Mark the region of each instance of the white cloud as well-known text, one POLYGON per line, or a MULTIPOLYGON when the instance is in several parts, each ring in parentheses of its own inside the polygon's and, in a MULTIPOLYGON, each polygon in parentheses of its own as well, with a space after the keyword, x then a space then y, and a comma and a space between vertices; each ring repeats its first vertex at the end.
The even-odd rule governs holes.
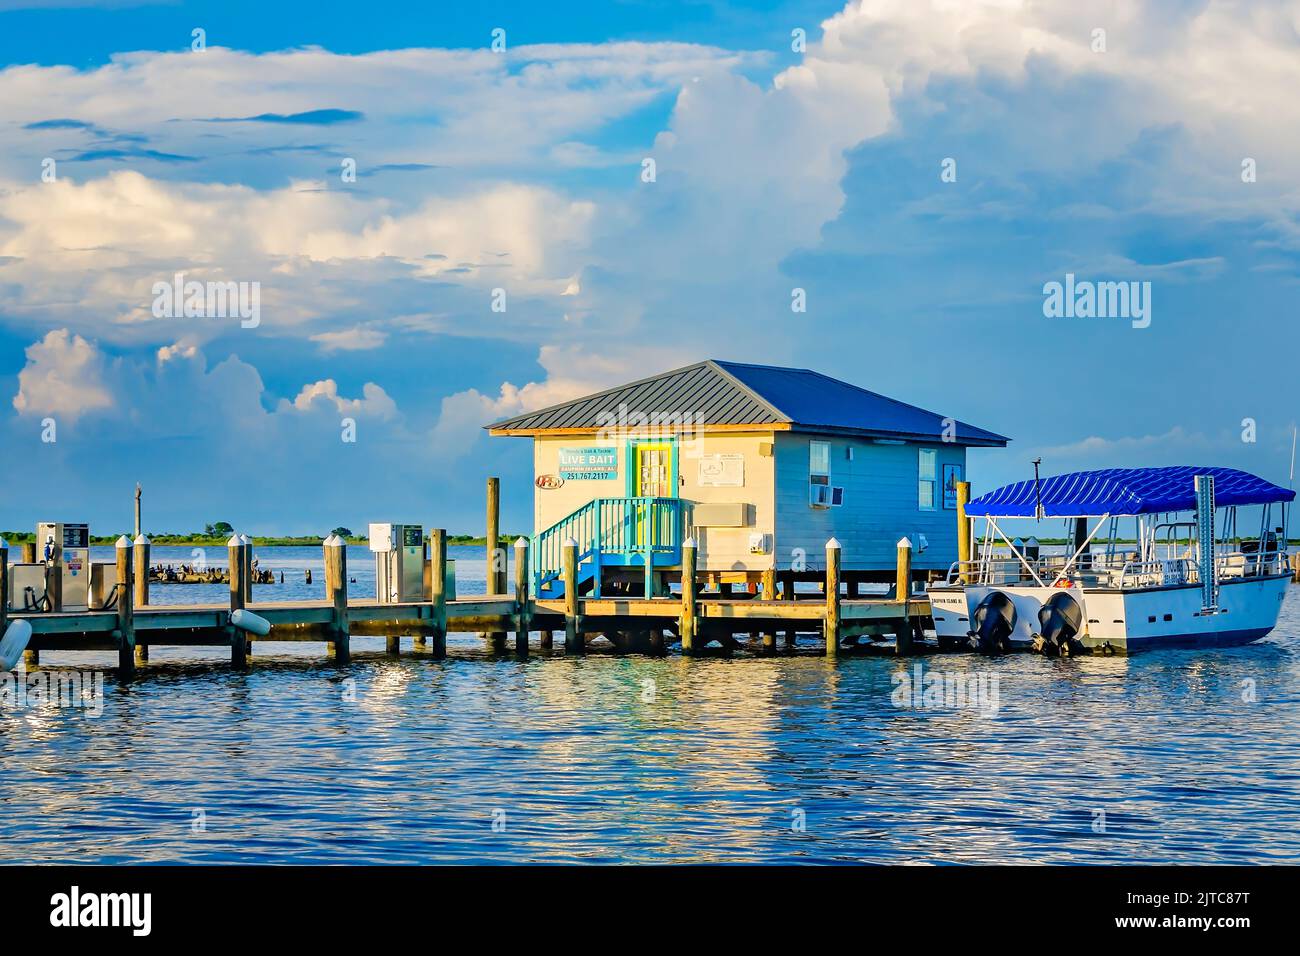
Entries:
POLYGON ((351 416, 364 416, 385 419, 393 418, 397 413, 397 406, 382 387, 374 383, 364 383, 361 398, 349 399, 339 393, 337 384, 332 378, 305 385, 292 402, 281 400, 279 410, 305 412, 318 408, 327 408, 331 406, 340 414, 351 416))
POLYGON ((317 334, 310 337, 312 341, 319 343, 325 352, 340 351, 362 351, 375 349, 383 346, 387 339, 387 334, 377 329, 361 326, 345 330, 317 334))
POLYGON ((91 343, 64 329, 49 332, 42 340, 25 349, 27 363, 18 375, 19 388, 11 403, 23 415, 48 415, 74 420, 88 412, 113 407, 113 398, 105 384, 105 363, 103 357, 91 343))

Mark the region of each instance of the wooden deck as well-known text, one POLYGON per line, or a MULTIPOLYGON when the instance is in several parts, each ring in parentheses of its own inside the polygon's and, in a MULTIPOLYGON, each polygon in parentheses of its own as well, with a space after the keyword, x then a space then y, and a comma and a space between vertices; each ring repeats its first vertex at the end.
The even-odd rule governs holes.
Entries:
MULTIPOLYGON (((531 596, 526 546, 516 546, 514 594, 490 594, 447 600, 445 532, 434 531, 426 581, 428 600, 403 604, 348 597, 345 546, 325 543, 325 601, 254 601, 250 573, 251 545, 230 546, 230 602, 165 607, 149 603, 148 583, 133 568, 148 568, 148 545, 121 539, 117 549, 117 581, 111 610, 34 613, 5 611, 6 595, 0 594, 0 634, 11 620, 30 623, 29 662, 38 662, 41 651, 117 651, 119 672, 128 673, 147 658, 150 646, 229 646, 234 666, 245 666, 250 643, 261 641, 326 642, 339 663, 348 661, 352 636, 384 636, 389 653, 400 653, 403 636, 437 656, 445 655, 448 632, 484 633, 495 651, 506 652, 507 635, 513 633, 513 653, 527 656, 534 633, 541 648, 552 648, 554 631, 563 631, 566 653, 583 653, 590 635, 605 635, 622 647, 665 651, 668 632, 680 640, 683 653, 693 654, 712 641, 734 646, 736 634, 761 635, 763 648, 775 651, 777 635, 784 634, 787 647, 795 645, 797 634, 821 634, 827 656, 838 655, 844 642, 865 635, 893 637, 899 653, 906 653, 931 608, 925 598, 907 600, 844 598, 839 575, 838 545, 828 551, 827 573, 820 594, 788 593, 779 601, 769 584, 761 597, 703 593, 695 572, 694 545, 683 548, 683 579, 696 583, 678 595, 655 597, 580 597, 574 549, 566 544, 564 600, 537 600, 531 596), (261 619, 236 625, 248 613, 261 619)), ((7 549, 0 548, 0 581, 6 578, 7 549)), ((900 570, 900 589, 910 581, 900 570)), ((500 579, 488 586, 505 589, 500 579)))
MULTIPOLYGON (((167 646, 235 647, 238 642, 277 641, 319 642, 336 645, 353 636, 382 636, 390 638, 390 650, 400 650, 399 638, 408 636, 425 646, 432 638, 434 653, 445 653, 445 637, 448 632, 515 633, 514 651, 520 651, 521 605, 512 597, 480 595, 445 602, 445 625, 440 620, 437 602, 382 604, 362 598, 347 601, 345 634, 340 631, 334 603, 279 601, 245 603, 247 610, 271 623, 270 633, 262 637, 231 626, 231 607, 215 604, 175 606, 146 605, 133 609, 129 643, 117 610, 46 613, 10 613, 9 620, 27 620, 33 631, 29 651, 117 651, 121 662, 133 658, 131 650, 167 646)), ((705 597, 696 600, 696 626, 702 640, 711 633, 823 633, 826 621, 826 604, 817 600, 777 601, 705 597)), ((680 632, 683 602, 676 598, 580 598, 576 603, 575 631, 584 643, 588 636, 626 629, 680 632)), ((894 600, 841 600, 839 638, 849 638, 878 627, 909 623, 930 616, 929 601, 911 600, 906 607, 894 600)), ((552 632, 565 631, 569 624, 564 601, 528 601, 522 608, 529 635, 538 635, 534 644, 550 647, 552 632)))

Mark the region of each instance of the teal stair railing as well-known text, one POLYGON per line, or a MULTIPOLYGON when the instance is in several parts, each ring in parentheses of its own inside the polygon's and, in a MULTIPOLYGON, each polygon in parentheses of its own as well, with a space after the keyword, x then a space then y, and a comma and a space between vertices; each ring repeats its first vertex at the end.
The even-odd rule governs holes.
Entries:
POLYGON ((577 544, 577 575, 579 588, 592 581, 592 595, 600 596, 601 569, 605 567, 643 567, 648 582, 654 567, 679 565, 681 558, 683 515, 681 499, 656 497, 595 498, 531 539, 530 559, 535 597, 552 600, 564 596, 563 571, 563 542, 571 537, 577 544))

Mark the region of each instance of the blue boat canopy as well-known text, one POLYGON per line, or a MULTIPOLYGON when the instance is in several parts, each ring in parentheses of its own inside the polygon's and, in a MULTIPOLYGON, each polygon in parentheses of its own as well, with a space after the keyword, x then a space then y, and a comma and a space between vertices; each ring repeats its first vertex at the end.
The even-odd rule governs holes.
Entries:
POLYGON ((1213 475, 1216 506, 1263 504, 1293 500, 1296 493, 1239 470, 1217 467, 1170 466, 1166 467, 1097 470, 1070 473, 1040 479, 1037 490, 1033 479, 1007 485, 973 499, 966 507, 966 515, 974 517, 1035 517, 1036 504, 1040 502, 1044 516, 1063 517, 1125 516, 1195 510, 1194 475, 1213 475))

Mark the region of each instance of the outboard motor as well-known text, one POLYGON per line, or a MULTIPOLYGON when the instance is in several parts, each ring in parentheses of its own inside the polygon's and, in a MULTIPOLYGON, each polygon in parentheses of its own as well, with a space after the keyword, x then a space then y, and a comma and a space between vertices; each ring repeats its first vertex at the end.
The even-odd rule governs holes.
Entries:
POLYGON ((1009 596, 1003 592, 993 591, 982 600, 972 615, 972 629, 969 633, 968 638, 973 648, 987 654, 1004 653, 1011 649, 1010 637, 1016 626, 1017 614, 1014 604, 1009 596))
POLYGON ((1034 649, 1049 655, 1072 655, 1083 651, 1083 646, 1077 636, 1082 629, 1083 615, 1079 602, 1067 592, 1059 591, 1044 603, 1038 613, 1039 633, 1034 636, 1034 649))

